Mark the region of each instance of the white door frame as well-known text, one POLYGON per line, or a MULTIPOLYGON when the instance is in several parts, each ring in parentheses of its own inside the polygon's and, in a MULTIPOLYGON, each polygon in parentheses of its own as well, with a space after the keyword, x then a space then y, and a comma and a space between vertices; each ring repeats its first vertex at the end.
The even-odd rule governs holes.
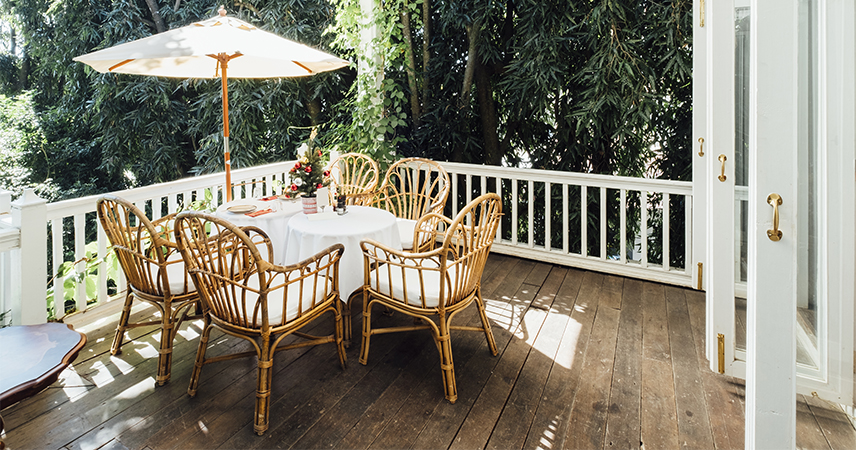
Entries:
POLYGON ((799 126, 798 115, 798 0, 750 0, 750 157, 747 305, 747 337, 745 435, 746 448, 790 449, 795 447, 796 421, 796 341, 795 337, 797 284, 797 174, 799 126), (769 206, 768 197, 781 196, 782 205, 769 206), (775 240, 768 237, 768 231, 776 228, 783 236, 775 240))

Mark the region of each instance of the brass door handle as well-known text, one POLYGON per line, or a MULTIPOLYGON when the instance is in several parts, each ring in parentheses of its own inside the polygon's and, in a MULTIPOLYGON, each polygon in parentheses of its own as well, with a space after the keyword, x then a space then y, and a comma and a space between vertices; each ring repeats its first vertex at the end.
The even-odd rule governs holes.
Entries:
POLYGON ((700 137, 698 140, 699 144, 699 150, 698 154, 700 157, 704 156, 703 146, 704 142, 704 138, 700 137))
POLYGON ((724 154, 720 154, 718 158, 718 159, 721 163, 721 173, 718 177, 719 181, 724 182, 726 181, 725 168, 725 163, 727 159, 727 158, 724 154))
POLYGON ((782 198, 778 194, 772 193, 767 198, 767 203, 773 206, 774 212, 773 225, 773 229, 767 230, 767 235, 770 240, 774 242, 779 241, 782 237, 782 233, 779 229, 779 207, 782 203, 782 198))

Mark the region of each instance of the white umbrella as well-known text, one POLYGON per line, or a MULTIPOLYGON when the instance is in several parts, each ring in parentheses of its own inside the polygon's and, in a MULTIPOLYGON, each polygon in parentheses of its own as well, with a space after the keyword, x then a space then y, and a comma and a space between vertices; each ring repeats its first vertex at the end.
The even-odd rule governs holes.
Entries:
POLYGON ((231 201, 231 189, 227 76, 235 78, 264 78, 308 76, 321 72, 334 70, 349 65, 347 61, 326 53, 267 32, 239 19, 226 16, 225 9, 221 6, 217 17, 137 40, 76 57, 75 61, 86 63, 103 74, 108 72, 182 78, 221 78, 222 90, 224 150, 227 192, 227 201, 231 201))

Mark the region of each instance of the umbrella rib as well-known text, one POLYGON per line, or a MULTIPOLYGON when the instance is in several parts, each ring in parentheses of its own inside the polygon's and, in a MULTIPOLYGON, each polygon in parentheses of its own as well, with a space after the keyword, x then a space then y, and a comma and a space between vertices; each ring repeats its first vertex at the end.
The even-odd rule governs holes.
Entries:
POLYGON ((310 74, 314 73, 313 72, 313 71, 303 64, 297 61, 291 61, 295 64, 304 69, 310 74))
POLYGON ((108 71, 112 72, 113 70, 122 66, 135 60, 133 59, 127 59, 114 65, 109 68, 108 71))

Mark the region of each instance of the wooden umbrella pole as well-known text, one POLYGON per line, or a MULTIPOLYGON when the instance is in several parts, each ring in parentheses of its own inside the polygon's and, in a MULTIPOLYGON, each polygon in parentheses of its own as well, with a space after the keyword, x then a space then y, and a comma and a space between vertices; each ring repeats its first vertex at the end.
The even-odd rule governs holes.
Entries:
POLYGON ((225 54, 220 54, 218 58, 220 62, 221 70, 222 100, 223 106, 223 125, 224 147, 225 172, 226 176, 226 202, 232 201, 232 189, 230 168, 231 168, 229 141, 229 123, 228 100, 227 67, 229 59, 225 54))

